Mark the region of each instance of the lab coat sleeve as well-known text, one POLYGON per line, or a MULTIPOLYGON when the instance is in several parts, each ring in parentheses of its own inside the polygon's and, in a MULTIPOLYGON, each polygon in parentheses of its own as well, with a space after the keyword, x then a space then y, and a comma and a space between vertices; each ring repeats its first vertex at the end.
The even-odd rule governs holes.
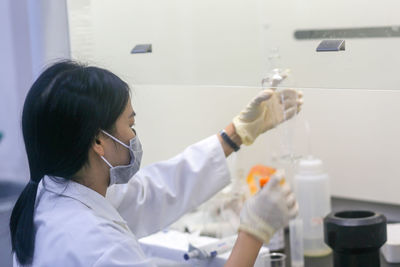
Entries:
POLYGON ((114 266, 123 267, 156 267, 155 262, 154 264, 150 258, 146 258, 143 254, 138 251, 131 249, 136 246, 131 240, 127 240, 124 242, 120 242, 115 244, 102 255, 93 265, 93 267, 110 267, 114 266))
POLYGON ((126 184, 118 184, 109 188, 107 192, 107 197, 112 204, 126 221, 133 233, 139 238, 149 235, 163 229, 175 221, 185 213, 192 210, 215 194, 230 183, 230 176, 225 156, 221 145, 216 135, 208 138, 188 147, 180 154, 169 160, 153 164, 143 168, 126 184))

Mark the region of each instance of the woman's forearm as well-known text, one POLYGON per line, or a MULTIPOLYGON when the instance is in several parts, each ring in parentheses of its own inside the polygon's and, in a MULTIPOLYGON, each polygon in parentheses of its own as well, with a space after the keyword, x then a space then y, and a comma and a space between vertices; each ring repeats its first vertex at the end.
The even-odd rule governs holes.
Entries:
POLYGON ((226 263, 224 267, 234 267, 238 266, 242 267, 253 266, 258 255, 260 249, 262 245, 262 241, 247 233, 242 231, 240 231, 236 242, 231 254, 226 263))

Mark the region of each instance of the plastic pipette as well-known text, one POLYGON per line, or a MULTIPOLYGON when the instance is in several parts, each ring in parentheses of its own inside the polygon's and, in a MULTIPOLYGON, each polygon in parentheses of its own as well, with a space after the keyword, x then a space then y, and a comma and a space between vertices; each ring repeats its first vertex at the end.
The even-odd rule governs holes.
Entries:
POLYGON ((196 258, 197 259, 206 259, 215 257, 220 254, 230 251, 233 247, 237 238, 237 236, 232 236, 204 246, 198 247, 192 246, 194 245, 189 244, 189 252, 184 254, 184 259, 187 260, 196 258))

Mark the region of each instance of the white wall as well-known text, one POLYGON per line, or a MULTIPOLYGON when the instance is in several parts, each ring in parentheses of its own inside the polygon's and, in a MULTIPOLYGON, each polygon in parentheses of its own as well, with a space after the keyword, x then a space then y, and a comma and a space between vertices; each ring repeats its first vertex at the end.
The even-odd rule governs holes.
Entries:
MULTIPOLYGON (((332 192, 335 196, 400 204, 400 197, 398 193, 400 171, 398 164, 398 159, 400 128, 395 122, 396 114, 400 114, 400 108, 397 104, 400 100, 400 91, 338 90, 304 89, 305 105, 300 115, 289 124, 289 131, 293 131, 293 141, 296 155, 308 155, 308 139, 304 125, 305 119, 309 122, 311 129, 311 149, 313 154, 322 158, 331 177, 332 192)), ((168 158, 178 153, 188 145, 217 132, 232 119, 247 101, 251 99, 260 89, 256 87, 172 86, 152 86, 134 86, 133 105, 137 112, 137 129, 144 147, 144 164, 168 158)), ((285 124, 261 137, 250 147, 243 147, 238 155, 240 167, 248 171, 251 166, 260 163, 275 166, 290 167, 290 164, 277 162, 275 158, 283 154, 282 146, 286 141, 279 136, 285 134, 285 124)))
MULTIPOLYGON (((400 196, 396 189, 399 185, 400 171, 397 167, 400 129, 395 120, 396 114, 400 114, 397 70, 400 60, 395 51, 400 39, 347 40, 347 52, 322 54, 314 52, 319 41, 295 41, 292 33, 296 29, 371 26, 378 26, 400 24, 396 11, 400 5, 395 1, 389 0, 383 5, 377 1, 367 3, 353 0, 351 5, 360 9, 349 8, 347 0, 333 3, 297 0, 275 1, 222 1, 177 0, 173 1, 153 0, 144 1, 126 0, 108 0, 86 1, 68 0, 71 36, 71 49, 73 57, 109 68, 128 81, 133 88, 134 107, 137 111, 137 127, 145 148, 144 163, 165 159, 179 152, 187 145, 216 132, 230 121, 233 117, 260 88, 256 87, 269 67, 267 57, 272 48, 279 47, 282 66, 291 68, 292 76, 285 85, 304 89, 306 103, 301 115, 290 125, 294 130, 294 145, 297 154, 305 155, 308 151, 304 127, 304 119, 309 121, 312 129, 311 140, 313 154, 322 158, 332 178, 332 193, 337 196, 400 204, 400 196), (133 46, 139 43, 152 43, 154 52, 150 54, 134 55, 128 54, 133 46)), ((239 154, 239 162, 245 169, 256 163, 277 164, 272 156, 282 154, 281 137, 285 128, 281 127, 261 137, 251 148, 243 148, 239 154)))

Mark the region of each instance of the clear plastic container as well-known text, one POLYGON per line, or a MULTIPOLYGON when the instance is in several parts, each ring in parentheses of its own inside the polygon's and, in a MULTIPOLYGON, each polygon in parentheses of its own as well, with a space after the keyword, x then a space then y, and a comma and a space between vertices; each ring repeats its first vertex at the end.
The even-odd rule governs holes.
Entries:
POLYGON ((291 266, 294 267, 304 267, 304 255, 303 234, 303 224, 302 219, 298 218, 294 218, 296 219, 291 220, 289 224, 290 244, 291 266))
POLYGON ((324 243, 323 228, 323 219, 331 210, 329 176, 323 171, 323 165, 322 160, 309 156, 300 160, 297 167, 297 171, 294 177, 294 184, 295 192, 299 205, 299 216, 303 221, 303 227, 304 255, 310 257, 320 257, 325 256, 331 253, 331 249, 324 243))

